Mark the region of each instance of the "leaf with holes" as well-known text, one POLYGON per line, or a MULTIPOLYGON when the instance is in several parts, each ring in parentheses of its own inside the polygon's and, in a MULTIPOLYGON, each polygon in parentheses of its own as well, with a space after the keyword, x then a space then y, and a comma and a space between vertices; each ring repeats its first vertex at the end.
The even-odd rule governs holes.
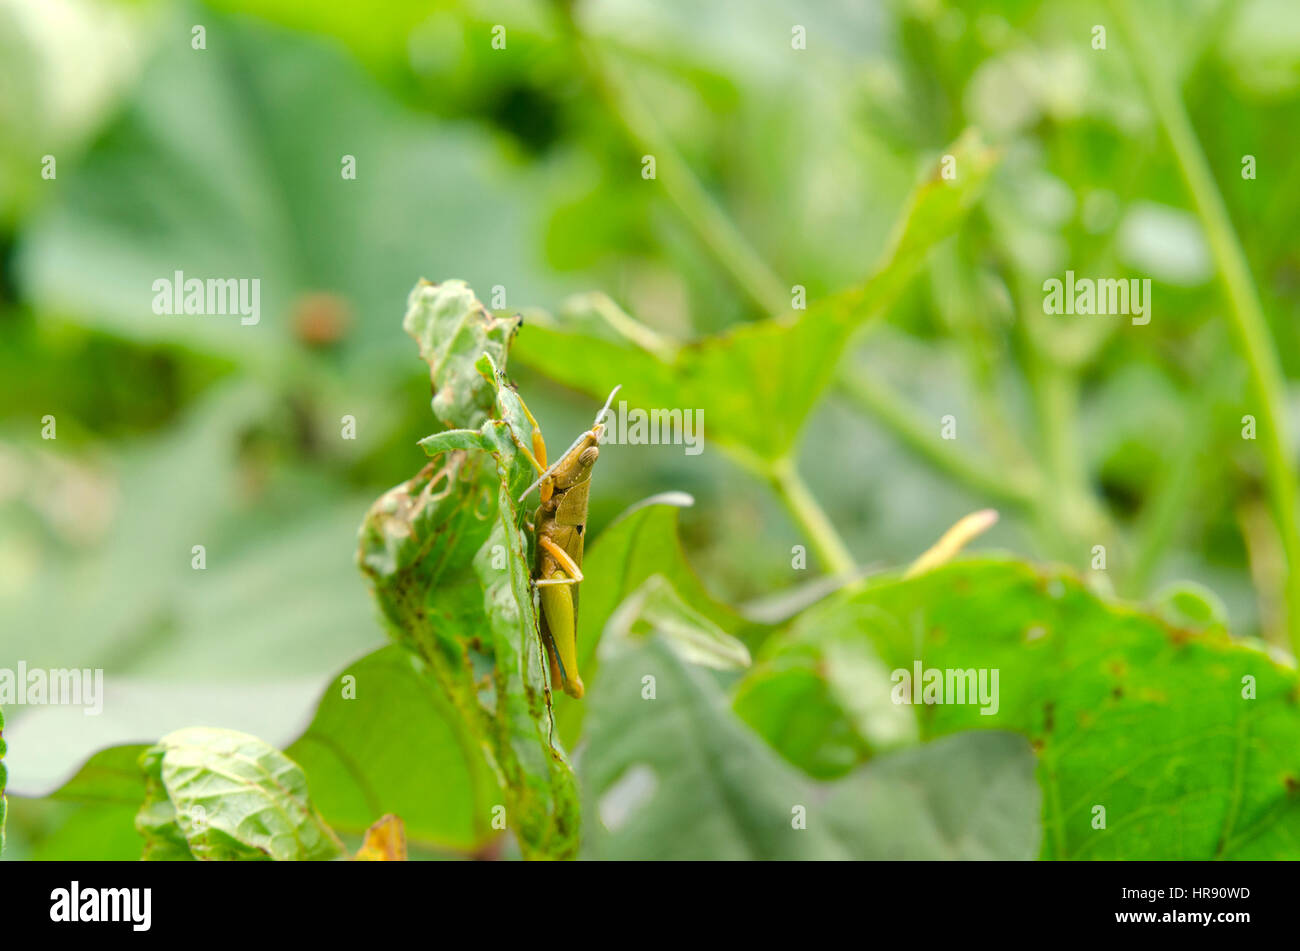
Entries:
POLYGON ((343 852, 339 839, 317 814, 309 799, 305 774, 296 763, 258 738, 231 730, 192 728, 171 733, 140 755, 140 767, 146 779, 146 797, 135 822, 146 841, 143 858, 151 860, 317 860, 338 858, 343 852))
MULTIPOLYGON (((973 729, 1009 730, 1029 738, 1037 752, 1045 810, 1043 857, 1074 859, 1282 858, 1291 854, 1300 831, 1300 686, 1294 669, 1281 666, 1261 650, 1233 641, 1218 627, 1187 631, 1140 611, 1102 601, 1069 572, 1007 560, 963 560, 908 580, 884 579, 857 593, 832 598, 805 613, 788 635, 765 646, 753 677, 792 657, 811 656, 824 677, 841 662, 828 647, 852 642, 878 659, 883 670, 907 673, 868 687, 879 704, 908 696, 915 670, 961 673, 963 693, 985 670, 995 685, 992 702, 949 702, 913 707, 922 740, 973 729)), ((858 718, 846 702, 822 711, 821 732, 827 744, 836 734, 863 737, 858 718)), ((765 717, 748 710, 746 716, 777 749, 801 765, 807 743, 791 744, 765 717)), ((753 685, 741 684, 741 698, 753 685)))
POLYGON ((440 284, 421 282, 412 292, 404 324, 431 368, 435 414, 444 429, 421 442, 430 460, 413 478, 382 495, 369 510, 361 528, 358 560, 394 639, 416 653, 495 774, 496 782, 505 793, 508 821, 526 856, 563 858, 575 853, 578 833, 578 800, 571 769, 552 732, 550 699, 531 594, 530 541, 524 530, 527 514, 516 502, 535 474, 521 448, 532 432, 520 399, 501 377, 516 322, 492 317, 462 281, 440 284))

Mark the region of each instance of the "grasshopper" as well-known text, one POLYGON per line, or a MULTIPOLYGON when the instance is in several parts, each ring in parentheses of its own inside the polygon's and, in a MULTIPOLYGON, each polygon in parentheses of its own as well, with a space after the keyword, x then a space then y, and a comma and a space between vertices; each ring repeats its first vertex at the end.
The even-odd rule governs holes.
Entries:
POLYGON ((559 684, 567 695, 580 700, 585 690, 578 668, 576 647, 578 586, 583 579, 581 567, 589 499, 591 471, 599 455, 598 442, 605 428, 602 421, 620 387, 616 386, 590 428, 579 436, 555 463, 547 467, 545 443, 536 421, 524 406, 524 411, 533 428, 530 461, 541 475, 518 497, 521 504, 534 489, 538 489, 540 499, 533 525, 537 545, 532 584, 541 609, 537 611, 541 638, 547 652, 552 684, 559 684))

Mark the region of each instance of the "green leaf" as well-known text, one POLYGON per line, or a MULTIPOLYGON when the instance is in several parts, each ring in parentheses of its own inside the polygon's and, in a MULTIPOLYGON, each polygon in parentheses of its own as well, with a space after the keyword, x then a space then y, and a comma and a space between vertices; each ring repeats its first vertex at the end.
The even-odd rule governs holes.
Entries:
POLYGON ((303 770, 282 753, 253 736, 229 730, 190 728, 170 734, 140 755, 140 767, 146 778, 146 797, 137 819, 137 828, 146 839, 144 858, 162 860, 193 858, 203 860, 316 860, 338 858, 342 853, 341 843, 312 807, 303 770))
POLYGON ((326 690, 309 729, 285 751, 310 775, 316 807, 332 828, 341 833, 361 835, 378 818, 388 812, 402 817, 409 840, 433 848, 473 853, 495 836, 490 823, 492 806, 502 801, 496 778, 466 723, 413 654, 394 645, 376 651, 347 668, 326 690))
POLYGON ((663 638, 655 637, 609 659, 590 693, 587 743, 580 765, 587 819, 584 831, 584 856, 600 859, 849 859, 1032 858, 1039 846, 1039 798, 1031 751, 1024 739, 1000 733, 971 733, 886 756, 833 783, 819 783, 806 778, 784 763, 734 715, 714 673, 685 661, 663 638))
POLYGON ((815 659, 792 653, 761 664, 739 686, 733 706, 737 715, 760 736, 765 739, 792 764, 816 779, 831 779, 844 775, 868 759, 871 754, 870 746, 853 726, 838 698, 832 694, 825 672, 815 659))
POLYGON ((632 639, 653 636, 660 636, 684 659, 692 663, 720 670, 734 670, 748 667, 751 662, 750 653, 743 643, 725 632, 701 613, 687 605, 664 576, 657 574, 650 577, 620 605, 607 624, 606 648, 618 649, 611 641, 623 644, 632 639))
POLYGON ((737 714, 795 765, 811 776, 826 779, 842 775, 874 754, 915 743, 919 735, 916 720, 909 708, 890 702, 890 674, 869 644, 864 644, 853 629, 818 629, 815 644, 800 640, 801 623, 776 651, 769 651, 738 688, 734 703, 737 714))
POLYGON ((413 334, 431 367, 435 413, 449 430, 423 442, 434 458, 413 478, 383 495, 369 510, 362 527, 358 561, 395 640, 416 652, 491 765, 505 794, 508 820, 526 856, 567 858, 576 851, 579 819, 576 784, 564 753, 553 743, 550 694, 532 597, 530 541, 522 529, 528 514, 517 501, 536 475, 521 447, 531 442, 532 429, 517 393, 502 382, 506 351, 515 322, 499 321, 487 313, 462 281, 437 285, 422 281, 412 292, 404 325, 413 334))
POLYGON ((970 132, 950 148, 958 171, 956 180, 941 179, 938 169, 914 191, 897 225, 892 243, 864 286, 811 304, 807 311, 747 324, 689 343, 645 339, 656 336, 607 305, 594 307, 585 324, 532 322, 519 339, 517 358, 565 384, 597 397, 622 384, 621 398, 634 408, 690 407, 700 413, 707 437, 751 457, 771 462, 789 455, 807 419, 832 378, 851 333, 894 301, 932 246, 954 230, 980 192, 997 158, 970 132))
MULTIPOLYGON (((1297 674, 1257 649, 1233 641, 1217 626, 1194 632, 1098 598, 1070 573, 1006 560, 958 561, 910 580, 888 580, 810 609, 781 644, 773 643, 753 677, 784 656, 814 651, 824 667, 838 663, 822 647, 854 639, 879 657, 885 668, 913 673, 916 660, 927 670, 990 670, 998 673, 997 706, 949 702, 914 708, 923 739, 977 728, 1016 731, 1034 743, 1045 804, 1044 858, 1149 859, 1280 858, 1290 854, 1300 829, 1300 723, 1297 674), (1105 809, 1105 828, 1094 828, 1099 806, 1105 809)), ((878 681, 870 689, 882 703, 889 688, 878 681)), ((795 744, 786 754, 799 761, 807 744, 795 744)), ((768 730, 767 739, 784 748, 784 737, 768 730)), ((853 724, 848 708, 841 708, 840 724, 853 724)))
POLYGON ((875 858, 895 860, 932 859, 1024 860, 1035 858, 1041 837, 1041 797, 1033 779, 1034 757, 1024 739, 1004 732, 969 731, 882 757, 833 785, 827 809, 841 846, 853 858, 875 858))
POLYGON ((86 761, 71 779, 50 795, 51 799, 64 802, 105 803, 138 807, 144 796, 145 782, 141 774, 139 759, 150 748, 142 743, 110 747, 97 752, 86 761))
MULTIPOLYGON (((47 831, 30 843, 30 850, 23 858, 45 861, 56 860, 114 860, 127 861, 139 859, 141 853, 140 836, 135 827, 135 818, 145 797, 146 785, 139 766, 139 757, 149 747, 140 744, 109 747, 97 752, 86 761, 74 775, 40 802, 47 831)), ((17 808, 24 809, 30 801, 19 796, 17 808)))
MULTIPOLYGON (((101 803, 58 804, 50 810, 45 803, 34 803, 37 815, 48 818, 49 822, 40 835, 27 843, 30 848, 21 858, 36 861, 139 861, 141 856, 141 838, 133 822, 140 808, 141 798, 130 804, 101 803)), ((29 803, 21 800, 17 807, 25 811, 29 803)))
MULTIPOLYGON (((403 817, 409 840, 429 848, 473 853, 497 834, 490 827, 491 807, 501 800, 496 781, 474 739, 466 736, 463 723, 415 656, 393 645, 366 656, 341 672, 324 692, 310 727, 284 752, 311 778, 315 807, 330 827, 342 834, 362 834, 376 818, 390 811, 403 817)), ((90 856, 97 859, 132 858, 139 854, 139 838, 133 822, 147 791, 138 761, 148 746, 132 745, 107 748, 94 754, 70 780, 48 798, 76 806, 76 811, 61 822, 52 839, 41 842, 39 858, 87 858, 86 841, 114 849, 123 829, 127 831, 127 852, 108 851, 90 856), (97 830, 88 840, 78 830, 97 830)), ((149 825, 163 840, 174 831, 174 812, 169 803, 149 825)))
POLYGON ((41 860, 133 860, 141 857, 140 838, 134 820, 146 795, 146 784, 138 760, 148 747, 142 743, 105 748, 91 756, 72 778, 49 796, 49 800, 68 804, 71 810, 52 833, 35 846, 32 857, 41 860))
POLYGON ((584 576, 578 643, 581 670, 594 669, 597 649, 605 626, 616 608, 653 576, 661 575, 685 604, 724 631, 749 644, 762 639, 774 628, 748 620, 711 597, 687 561, 678 536, 678 514, 681 508, 694 504, 690 496, 680 493, 667 493, 646 499, 627 510, 598 536, 583 561, 584 576))

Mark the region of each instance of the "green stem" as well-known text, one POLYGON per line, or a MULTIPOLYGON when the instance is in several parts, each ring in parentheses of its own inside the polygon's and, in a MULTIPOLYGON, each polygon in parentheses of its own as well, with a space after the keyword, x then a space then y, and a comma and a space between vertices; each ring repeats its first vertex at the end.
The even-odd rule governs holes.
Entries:
POLYGON ((1146 43, 1125 2, 1111 0, 1134 54, 1133 62, 1169 140, 1194 206, 1205 228, 1229 307, 1228 311, 1236 341, 1249 370, 1250 386, 1257 405, 1259 444, 1263 454, 1269 495, 1286 562, 1284 589, 1286 609, 1286 625, 1294 652, 1300 653, 1300 533, 1297 528, 1294 469, 1287 431, 1283 376, 1259 297, 1242 247, 1174 82, 1158 65, 1159 59, 1146 43))
POLYGON ((593 292, 585 296, 585 300, 597 315, 601 317, 614 331, 636 345, 652 354, 665 363, 671 364, 676 358, 678 348, 674 341, 656 332, 646 325, 632 318, 609 296, 600 292, 593 292))
POLYGON ((1135 598, 1144 594, 1164 552, 1196 489, 1196 464, 1208 441, 1208 434, 1203 434, 1199 425, 1192 425, 1173 463, 1137 527, 1136 551, 1133 560, 1133 567, 1126 580, 1126 590, 1135 598))
POLYGON ((847 580, 856 575, 856 563, 852 555, 838 535, 825 511, 821 508, 798 472, 794 461, 788 457, 773 461, 759 463, 761 473, 772 486, 792 517, 807 537, 819 560, 829 572, 847 580))
POLYGON ((1094 545, 1101 544, 1110 549, 1116 547, 1119 537, 1107 513, 1089 483, 1078 439, 1077 426, 1079 398, 1077 374, 1052 356, 1031 336, 1027 343, 1028 375, 1037 418, 1045 468, 1038 505, 1040 518, 1055 541, 1058 556, 1070 564, 1078 564, 1088 558, 1094 545))
POLYGON ((658 121, 627 82, 620 82, 598 52, 591 48, 574 21, 570 20, 574 41, 591 82, 634 147, 655 159, 656 181, 740 290, 764 313, 775 316, 790 310, 790 297, 783 283, 761 258, 695 176, 658 121))
POLYGON ((1007 372, 1002 363, 999 346, 983 316, 984 295, 960 259, 957 242, 945 242, 934 249, 930 260, 931 292, 949 332, 957 341, 972 384, 973 396, 981 421, 981 430, 989 435, 990 448, 997 456, 997 465, 1002 469, 1037 474, 1037 466, 1005 411, 998 394, 995 381, 1006 378, 1007 372))
MULTIPOLYGON (((1059 349, 1052 345, 1053 328, 1022 319, 1018 325, 1026 377, 1034 409, 1039 453, 1043 461, 1035 507, 1039 530, 1049 551, 1069 564, 1078 565, 1089 556, 1093 545, 1101 544, 1111 549, 1119 538, 1106 512, 1090 485, 1077 433, 1079 379, 1074 368, 1060 357, 1059 349)), ((1032 314, 1036 304, 1026 284, 1018 297, 1022 314, 1032 314)), ((1023 277, 1016 278, 1018 284, 1025 285, 1023 277)))
POLYGON ((1074 438, 1077 418, 1077 387, 1064 368, 1044 358, 1036 361, 1036 370, 1030 375, 1048 481, 1056 487, 1052 494, 1057 500, 1058 522, 1066 538, 1070 538, 1068 502, 1076 487, 1079 456, 1074 438))
POLYGON ((886 387, 859 374, 842 373, 837 383, 837 391, 897 435, 906 447, 939 470, 945 472, 968 487, 992 500, 1026 511, 1032 510, 1035 504, 1035 496, 1028 477, 1016 472, 1000 472, 986 469, 964 453, 948 446, 937 439, 932 429, 921 422, 914 411, 886 387))
POLYGON ((1126 591, 1135 598, 1144 594, 1179 523, 1205 485, 1211 482, 1217 469, 1217 461, 1206 456, 1215 430, 1210 421, 1214 418, 1215 408, 1224 397, 1228 380, 1236 384, 1235 375, 1220 361, 1205 364, 1195 376, 1202 381, 1178 449, 1152 496, 1144 506, 1135 531, 1135 550, 1132 569, 1127 578, 1126 591))

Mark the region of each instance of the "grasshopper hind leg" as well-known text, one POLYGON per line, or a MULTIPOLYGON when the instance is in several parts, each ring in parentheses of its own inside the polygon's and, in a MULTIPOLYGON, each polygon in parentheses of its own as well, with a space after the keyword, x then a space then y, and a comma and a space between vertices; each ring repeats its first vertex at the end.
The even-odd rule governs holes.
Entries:
POLYGON ((552 674, 558 673, 564 692, 575 699, 581 699, 585 690, 578 668, 576 650, 576 613, 570 584, 564 584, 561 579, 553 576, 545 588, 539 581, 535 590, 539 590, 542 607, 542 629, 552 667, 552 674))
MULTIPOLYGON (((532 582, 532 594, 534 613, 539 623, 540 637, 546 658, 549 671, 551 688, 560 688, 566 693, 573 695, 554 637, 551 631, 546 611, 545 600, 542 596, 542 588, 536 580, 532 582)), ((581 681, 579 680, 577 689, 581 690, 581 681)))

